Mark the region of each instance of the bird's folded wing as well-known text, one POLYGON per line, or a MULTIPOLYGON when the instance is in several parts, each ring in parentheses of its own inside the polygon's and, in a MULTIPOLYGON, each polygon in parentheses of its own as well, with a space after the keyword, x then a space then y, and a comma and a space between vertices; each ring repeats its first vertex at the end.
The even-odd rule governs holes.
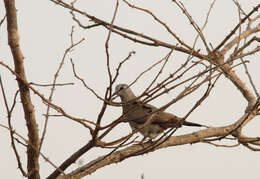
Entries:
POLYGON ((157 108, 151 105, 147 104, 143 104, 143 103, 139 101, 135 101, 135 102, 127 106, 125 106, 126 112, 126 114, 128 110, 129 111, 128 118, 132 121, 139 124, 143 124, 152 116, 154 116, 154 113, 153 113, 157 108))
POLYGON ((153 120, 153 124, 157 124, 161 127, 165 129, 169 128, 173 128, 181 125, 180 122, 180 118, 170 113, 162 112, 158 112, 158 113, 155 120, 153 120))
MULTIPOLYGON (((152 123, 160 124, 164 124, 168 126, 174 126, 179 123, 180 118, 170 113, 165 112, 161 111, 158 111, 154 113, 153 112, 158 109, 152 105, 148 104, 142 104, 143 112, 144 110, 145 115, 153 114, 153 119, 152 123)), ((149 116, 148 118, 145 120, 149 120, 149 116)), ((144 120, 143 122, 145 122, 144 120)))

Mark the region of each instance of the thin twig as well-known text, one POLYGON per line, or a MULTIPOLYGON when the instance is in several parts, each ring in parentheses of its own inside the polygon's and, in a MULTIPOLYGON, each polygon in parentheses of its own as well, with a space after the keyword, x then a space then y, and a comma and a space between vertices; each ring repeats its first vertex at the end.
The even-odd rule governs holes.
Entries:
MULTIPOLYGON (((70 46, 66 49, 64 53, 61 61, 55 74, 54 73, 54 78, 52 84, 53 84, 51 90, 48 100, 51 101, 52 101, 52 97, 53 99, 55 89, 58 76, 62 68, 66 57, 71 50, 78 45, 84 41, 84 38, 83 38, 79 41, 76 43, 73 42, 73 38, 74 28, 72 25, 70 36, 71 42, 70 46)), ((39 151, 40 151, 46 134, 48 122, 49 117, 50 107, 48 104, 47 106, 45 118, 44 126, 43 130, 42 135, 39 146, 39 151)))
POLYGON ((208 46, 205 38, 202 32, 202 31, 198 25, 192 17, 188 12, 183 3, 182 2, 178 2, 175 0, 172 1, 176 4, 177 4, 177 5, 183 12, 186 16, 190 22, 191 24, 197 32, 201 39, 204 44, 205 47, 209 55, 211 52, 211 51, 208 46))
POLYGON ((178 42, 185 47, 190 50, 193 49, 188 45, 175 34, 166 23, 161 20, 155 15, 150 11, 146 9, 138 7, 134 5, 129 3, 128 1, 124 0, 122 1, 125 2, 129 7, 139 10, 148 14, 152 16, 155 20, 156 21, 164 27, 178 42))
POLYGON ((163 64, 161 68, 155 77, 151 82, 149 86, 145 89, 144 93, 150 89, 150 88, 156 81, 162 72, 168 61, 171 55, 174 50, 175 49, 171 49, 171 51, 166 55, 167 56, 163 58, 165 58, 165 62, 163 64))
MULTIPOLYGON (((65 173, 61 170, 52 162, 47 158, 49 157, 46 157, 43 153, 39 152, 39 155, 42 156, 45 161, 46 161, 55 168, 61 173, 65 175, 65 173)), ((33 148, 37 149, 36 146, 35 146, 32 144, 26 139, 21 135, 15 131, 13 130, 12 132, 17 136, 22 139, 26 144, 27 142, 27 146, 29 145, 33 148)), ((8 127, 4 125, 0 124, 0 128, 1 127, 10 131, 12 130, 8 127)))
POLYGON ((60 113, 66 117, 70 119, 79 123, 90 130, 91 133, 92 129, 89 125, 85 124, 87 123, 92 124, 92 125, 96 125, 95 123, 89 120, 84 119, 80 119, 72 116, 66 113, 63 108, 51 102, 47 99, 45 98, 43 94, 41 94, 35 89, 31 86, 25 81, 13 70, 7 65, 1 61, 0 60, 0 65, 4 66, 7 69, 20 80, 23 84, 34 92, 38 97, 42 99, 43 103, 47 105, 50 105, 52 108, 53 109, 59 113, 60 113))
MULTIPOLYGON (((110 24, 109 29, 108 35, 105 43, 106 59, 107 71, 109 79, 109 85, 107 89, 108 91, 108 98, 110 98, 112 94, 112 81, 113 83, 112 75, 110 67, 110 62, 109 45, 110 39, 112 31, 112 29, 111 25, 113 25, 118 11, 119 1, 117 0, 116 3, 116 4, 113 16, 110 24)), ((99 120, 97 124, 99 124, 100 121, 99 120)), ((105 98, 107 99, 107 95, 105 98)))
POLYGON ((40 84, 32 82, 30 82, 29 85, 33 85, 41 87, 45 87, 56 86, 61 86, 74 85, 74 83, 63 83, 49 84, 40 84))
POLYGON ((231 148, 236 147, 240 145, 240 143, 239 143, 232 145, 228 145, 218 144, 211 142, 202 142, 205 143, 212 145, 216 147, 220 147, 231 148))
POLYGON ((114 84, 114 83, 118 77, 119 76, 119 72, 122 66, 126 61, 130 60, 130 59, 132 56, 133 55, 137 52, 134 51, 130 51, 132 52, 129 52, 128 56, 118 64, 118 67, 116 69, 116 73, 112 81, 112 84, 114 84))
POLYGON ((75 65, 72 58, 70 58, 70 60, 72 67, 73 73, 76 79, 80 80, 82 84, 83 84, 86 89, 93 93, 96 97, 102 101, 106 101, 108 103, 110 102, 108 101, 107 101, 100 96, 98 95, 94 89, 87 85, 87 84, 83 78, 82 78, 77 74, 75 65))
POLYGON ((214 49, 212 53, 214 53, 218 51, 231 37, 231 36, 235 34, 236 30, 244 23, 245 23, 246 20, 248 20, 248 18, 260 8, 260 4, 259 4, 254 8, 242 19, 241 20, 234 28, 226 37, 221 43, 220 41, 220 44, 214 49))
POLYGON ((6 18, 6 14, 0 22, 0 27, 2 25, 6 18))
POLYGON ((27 177, 28 175, 23 168, 21 160, 15 144, 14 139, 14 130, 12 126, 11 120, 12 116, 12 112, 15 106, 16 102, 16 98, 18 94, 19 91, 16 92, 14 98, 13 103, 11 109, 9 109, 9 108, 6 96, 4 89, 3 82, 2 84, 1 74, 0 76, 0 84, 3 97, 6 110, 7 116, 10 135, 11 141, 11 145, 16 157, 16 160, 18 164, 18 167, 24 177, 27 177))

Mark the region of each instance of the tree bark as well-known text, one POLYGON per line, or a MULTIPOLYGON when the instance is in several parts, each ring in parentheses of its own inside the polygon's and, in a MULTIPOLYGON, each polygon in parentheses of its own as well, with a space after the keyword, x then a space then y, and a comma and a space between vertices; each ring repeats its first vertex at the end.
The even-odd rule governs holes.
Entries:
POLYGON ((17 23, 17 17, 15 5, 15 0, 4 0, 6 11, 7 21, 8 41, 13 57, 15 71, 19 77, 23 80, 17 79, 18 87, 19 85, 20 96, 22 104, 28 132, 28 140, 29 142, 27 146, 27 159, 28 179, 40 179, 39 170, 39 165, 38 161, 39 157, 39 152, 38 148, 39 144, 38 128, 35 117, 34 107, 31 100, 29 88, 22 82, 27 81, 23 61, 24 58, 21 50, 19 44, 19 39, 17 23))

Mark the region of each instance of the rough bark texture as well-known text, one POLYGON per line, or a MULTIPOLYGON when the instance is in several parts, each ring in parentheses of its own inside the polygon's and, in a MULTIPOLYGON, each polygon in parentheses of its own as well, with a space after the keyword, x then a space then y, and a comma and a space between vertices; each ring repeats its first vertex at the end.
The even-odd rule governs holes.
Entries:
POLYGON ((18 77, 17 80, 20 92, 20 96, 23 107, 24 113, 25 118, 28 131, 28 139, 29 143, 27 147, 27 159, 28 179, 40 179, 39 170, 39 165, 38 161, 39 155, 38 147, 39 143, 38 128, 35 117, 34 107, 31 101, 29 89, 23 82, 23 80, 27 82, 24 67, 23 61, 24 57, 19 46, 19 39, 17 23, 17 17, 15 5, 15 0, 4 0, 6 10, 7 20, 8 41, 13 57, 14 64, 15 68, 15 71, 19 76, 22 80, 21 81, 18 77))

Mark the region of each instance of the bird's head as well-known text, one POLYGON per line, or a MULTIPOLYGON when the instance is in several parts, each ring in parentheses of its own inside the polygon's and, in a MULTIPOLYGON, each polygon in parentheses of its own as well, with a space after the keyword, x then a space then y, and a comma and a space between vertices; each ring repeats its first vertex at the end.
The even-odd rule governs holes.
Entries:
POLYGON ((115 90, 114 95, 118 96, 122 96, 124 94, 122 93, 128 92, 125 90, 129 89, 129 86, 126 84, 118 84, 115 88, 115 90))
POLYGON ((133 92, 132 91, 127 84, 118 84, 115 89, 115 91, 113 95, 113 96, 115 95, 116 96, 120 96, 120 97, 122 101, 122 102, 126 102, 135 98, 137 97, 133 94, 133 92))

